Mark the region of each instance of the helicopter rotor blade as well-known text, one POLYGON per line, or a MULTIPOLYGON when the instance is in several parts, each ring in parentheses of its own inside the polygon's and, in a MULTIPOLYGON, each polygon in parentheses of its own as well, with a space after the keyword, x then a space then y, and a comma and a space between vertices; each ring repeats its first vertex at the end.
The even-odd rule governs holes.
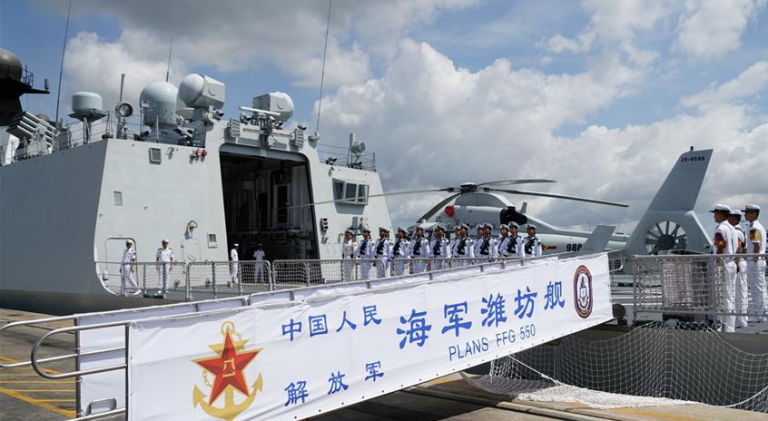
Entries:
POLYGON ((450 192, 454 191, 458 188, 449 187, 449 188, 430 189, 420 190, 404 191, 370 195, 364 196, 359 196, 348 198, 324 201, 305 204, 286 207, 289 209, 294 208, 308 207, 325 204, 348 202, 355 202, 360 199, 368 198, 385 197, 391 196, 424 193, 444 192, 442 191, 450 192))
POLYGON ((416 221, 420 222, 428 220, 430 218, 444 206, 452 200, 462 194, 460 193, 456 193, 451 195, 440 202, 432 208, 416 221))
POLYGON ((553 180, 539 179, 519 179, 515 180, 501 180, 481 183, 476 186, 481 187, 487 187, 494 186, 511 185, 523 184, 546 183, 553 183, 557 182, 553 180))
POLYGON ((502 192, 511 194, 533 196, 545 197, 559 199, 570 200, 584 202, 598 204, 612 206, 626 208, 630 205, 614 202, 604 201, 571 196, 540 192, 517 190, 495 189, 488 189, 492 191, 502 192))

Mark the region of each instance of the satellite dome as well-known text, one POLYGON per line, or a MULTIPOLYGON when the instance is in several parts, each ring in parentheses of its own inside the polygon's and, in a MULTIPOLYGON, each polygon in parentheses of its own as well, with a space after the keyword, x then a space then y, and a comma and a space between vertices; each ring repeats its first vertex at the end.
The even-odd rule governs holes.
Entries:
POLYGON ((72 109, 74 113, 92 113, 96 112, 101 113, 103 109, 103 101, 101 96, 97 93, 81 91, 73 94, 72 99, 72 109))
POLYGON ((197 108, 206 108, 210 106, 219 109, 224 105, 225 99, 225 85, 221 82, 208 76, 205 76, 194 73, 187 76, 181 81, 178 93, 179 100, 184 103, 186 107, 197 108))
POLYGON ((173 85, 167 82, 161 81, 156 81, 145 86, 140 95, 140 103, 145 104, 146 108, 143 108, 144 118, 144 125, 153 126, 157 123, 162 127, 175 127, 177 124, 177 113, 176 115, 178 89, 173 85))
POLYGON ((0 48, 0 78, 9 78, 17 81, 21 81, 22 75, 22 63, 15 54, 5 49, 0 48))

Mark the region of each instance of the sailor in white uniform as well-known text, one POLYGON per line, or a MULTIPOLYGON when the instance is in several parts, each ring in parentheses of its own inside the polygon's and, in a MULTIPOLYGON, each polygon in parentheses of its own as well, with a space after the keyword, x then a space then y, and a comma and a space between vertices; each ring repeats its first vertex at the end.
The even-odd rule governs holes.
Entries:
POLYGON ((359 278, 366 281, 369 277, 373 256, 373 243, 370 237, 371 232, 368 228, 364 228, 362 232, 363 238, 361 242, 359 243, 355 252, 357 259, 361 260, 359 267, 359 278))
MULTIPOLYGON (((433 259, 446 259, 451 257, 450 246, 449 242, 445 237, 445 230, 443 226, 438 223, 434 228, 434 237, 430 243, 429 250, 429 257, 433 259)), ((437 260, 432 262, 431 270, 439 270, 443 269, 443 262, 437 260)))
POLYGON ((407 264, 407 260, 409 256, 410 244, 409 240, 407 238, 407 231, 402 227, 398 227, 394 244, 392 248, 392 258, 394 262, 394 270, 395 276, 401 276, 404 274, 407 264))
POLYGON ((354 273, 355 263, 354 259, 355 255, 356 244, 354 240, 354 232, 349 229, 345 231, 345 237, 342 246, 343 271, 342 273, 344 282, 354 281, 354 273))
POLYGON ((387 228, 381 227, 379 229, 379 238, 376 242, 374 248, 375 255, 374 256, 376 260, 377 276, 380 279, 388 276, 392 257, 392 249, 393 245, 391 240, 389 238, 390 232, 387 228))
POLYGON ((424 236, 424 228, 418 225, 415 230, 415 234, 414 238, 410 243, 409 255, 413 261, 413 273, 422 273, 426 268, 426 263, 423 259, 429 258, 429 241, 424 236))
POLYGON ((480 247, 483 243, 483 237, 484 233, 483 224, 481 223, 476 226, 476 235, 474 239, 473 249, 474 248, 473 252, 475 257, 480 257, 480 247))
POLYGON ((495 238, 491 237, 491 234, 493 227, 490 223, 484 223, 483 226, 483 235, 479 249, 479 255, 475 254, 477 258, 486 259, 491 259, 497 256, 497 243, 495 238))
POLYGON ((264 262, 266 257, 265 252, 263 249, 263 244, 259 243, 256 250, 253 255, 253 257, 256 262, 256 278, 257 282, 263 282, 267 280, 265 276, 266 272, 266 262, 264 262))
MULTIPOLYGON (((747 262, 745 258, 740 257, 735 259, 737 266, 736 291, 735 304, 736 312, 746 314, 748 311, 748 295, 747 272, 747 262)), ((744 230, 740 225, 742 214, 741 210, 732 210, 727 221, 735 228, 736 247, 735 254, 744 254, 746 251, 746 236, 744 230)), ((747 316, 736 316, 735 325, 736 329, 747 327, 747 316)))
MULTIPOLYGON (((731 224, 727 221, 731 211, 729 206, 717 203, 711 212, 714 213, 714 220, 718 225, 714 233, 714 237, 712 253, 718 255, 731 255, 735 253, 735 231, 731 224)), ((735 309, 735 293, 737 270, 737 266, 732 257, 725 257, 721 260, 717 260, 715 268, 716 274, 716 285, 722 284, 722 289, 723 303, 718 307, 725 312, 733 312, 735 309)), ((735 332, 735 316, 721 316, 717 318, 722 323, 722 330, 726 332, 735 332)))
POLYGON ((510 240, 507 246, 506 252, 508 257, 517 258, 521 259, 525 257, 525 253, 523 245, 523 240, 518 231, 519 227, 517 223, 511 221, 509 225, 510 231, 510 240))
POLYGON ((161 241, 161 248, 158 248, 156 254, 156 267, 158 274, 158 289, 157 294, 160 295, 165 294, 167 287, 174 260, 174 255, 172 250, 169 246, 169 242, 166 238, 161 241))
POLYGON ((532 224, 528 224, 526 228, 528 236, 524 238, 524 251, 526 256, 536 258, 541 257, 542 253, 542 246, 539 240, 536 236, 536 226, 532 224))
POLYGON ((239 244, 235 243, 230 251, 230 283, 228 283, 228 286, 239 283, 239 259, 238 250, 239 244))
POLYGON ((504 258, 504 257, 508 257, 509 253, 507 250, 511 238, 509 235, 509 225, 505 224, 501 224, 499 228, 500 228, 500 236, 497 241, 497 256, 504 258))
POLYGON ((472 240, 468 238, 469 225, 461 224, 455 227, 456 238, 451 247, 451 257, 456 260, 451 262, 454 267, 461 267, 468 266, 470 262, 468 259, 474 258, 474 249, 472 240))
MULTIPOLYGON (((766 236, 766 230, 758 219, 760 212, 760 206, 755 204, 748 204, 743 211, 745 218, 749 223, 747 229, 746 253, 753 256, 747 256, 747 268, 750 297, 751 312, 763 313, 768 312, 768 292, 766 289, 766 259, 757 255, 766 253, 766 247, 768 240, 766 236)), ((759 317, 754 320, 760 322, 765 321, 765 317, 759 317)))
POLYGON ((120 296, 127 296, 126 285, 134 290, 133 295, 138 295, 142 292, 139 288, 134 278, 136 259, 136 252, 133 246, 133 242, 130 240, 126 240, 126 248, 123 252, 121 263, 121 283, 120 296))

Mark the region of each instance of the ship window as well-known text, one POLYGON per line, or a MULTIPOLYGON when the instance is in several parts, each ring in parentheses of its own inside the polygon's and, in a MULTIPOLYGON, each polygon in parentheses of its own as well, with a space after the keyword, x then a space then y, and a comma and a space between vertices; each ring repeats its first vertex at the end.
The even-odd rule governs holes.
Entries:
POLYGON ((209 233, 208 236, 208 247, 211 248, 217 248, 217 237, 215 233, 209 233))
POLYGON ((344 192, 344 181, 340 180, 334 180, 333 182, 334 194, 334 200, 340 200, 344 198, 343 194, 344 192))
POLYGON ((362 204, 367 204, 368 198, 368 192, 369 186, 364 184, 360 184, 359 186, 358 184, 358 188, 357 197, 358 195, 357 203, 362 204))
POLYGON ((120 191, 113 191, 113 198, 114 206, 118 207, 122 207, 123 205, 123 199, 122 192, 120 191))
POLYGON ((334 200, 342 201, 342 203, 349 204, 366 205, 368 201, 369 186, 366 184, 359 184, 357 183, 334 179, 333 181, 334 195, 334 200))
POLYGON ((149 151, 149 159, 150 163, 160 164, 162 160, 161 148, 150 148, 149 151))

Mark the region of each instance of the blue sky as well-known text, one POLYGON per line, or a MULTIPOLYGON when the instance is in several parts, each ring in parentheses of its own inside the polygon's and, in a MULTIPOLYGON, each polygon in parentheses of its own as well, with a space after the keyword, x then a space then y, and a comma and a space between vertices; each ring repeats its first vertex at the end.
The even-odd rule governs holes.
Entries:
MULTIPOLYGON (((463 181, 532 176, 554 178, 560 182, 552 191, 626 201, 634 208, 624 213, 540 199, 529 200, 532 209, 559 218, 562 224, 577 224, 585 219, 618 222, 638 217, 677 156, 691 144, 718 149, 699 205, 706 207, 713 201, 768 201, 768 182, 746 186, 730 167, 759 170, 760 163, 768 162, 768 103, 764 94, 768 83, 768 23, 765 0, 639 1, 586 0, 580 1, 429 0, 416 2, 392 0, 334 1, 322 128, 326 143, 345 143, 347 132, 354 131, 379 153, 380 169, 386 190, 450 184, 463 181), (434 156, 454 171, 439 176, 427 171, 410 174, 411 169, 434 156), (479 171, 487 161, 479 154, 467 154, 466 150, 495 152, 489 171, 479 171), (617 164, 610 157, 632 155, 632 167, 617 164), (527 165, 505 165, 523 160, 527 165)), ((175 39, 171 82, 177 82, 189 72, 205 73, 228 84, 226 112, 232 117, 239 105, 250 105, 252 96, 275 90, 289 92, 298 107, 294 120, 314 125, 327 5, 325 1, 260 2, 224 1, 211 9, 208 2, 172 0, 159 1, 75 0, 62 91, 62 114, 68 112, 68 97, 76 90, 94 90, 114 102, 121 72, 127 72, 133 96, 146 82, 164 77, 170 35, 175 39)), ((64 0, 3 0, 0 4, 0 47, 14 51, 36 76, 38 86, 49 77, 53 95, 25 98, 29 108, 53 115, 67 4, 64 0)), ((389 205, 395 221, 408 221, 439 198, 429 196, 389 205)))

